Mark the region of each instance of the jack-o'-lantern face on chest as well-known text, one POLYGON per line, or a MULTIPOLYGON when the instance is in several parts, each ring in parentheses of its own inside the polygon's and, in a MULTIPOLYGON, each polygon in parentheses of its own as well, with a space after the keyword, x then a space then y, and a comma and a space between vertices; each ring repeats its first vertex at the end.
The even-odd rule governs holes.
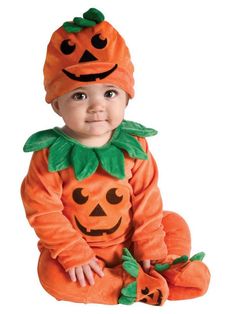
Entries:
POLYGON ((74 218, 76 226, 82 234, 88 237, 105 238, 116 236, 124 231, 122 226, 124 221, 129 218, 130 201, 129 190, 123 186, 119 185, 113 187, 105 188, 101 187, 99 193, 92 191, 85 187, 78 187, 73 190, 72 197, 75 204, 75 213, 74 218))

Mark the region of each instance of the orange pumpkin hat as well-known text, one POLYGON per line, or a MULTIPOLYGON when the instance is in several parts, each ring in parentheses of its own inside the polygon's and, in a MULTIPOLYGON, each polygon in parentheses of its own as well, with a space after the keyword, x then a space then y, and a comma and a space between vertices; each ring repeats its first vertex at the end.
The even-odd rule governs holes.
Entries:
POLYGON ((96 9, 92 8, 83 14, 83 18, 77 17, 73 19, 73 22, 66 22, 58 29, 54 32, 48 45, 44 70, 44 84, 46 92, 46 100, 49 104, 57 97, 84 85, 99 83, 107 83, 116 85, 128 93, 131 99, 134 95, 134 91, 133 87, 134 83, 133 74, 134 68, 131 62, 129 50, 124 40, 118 32, 108 22, 104 21, 104 15, 96 9))

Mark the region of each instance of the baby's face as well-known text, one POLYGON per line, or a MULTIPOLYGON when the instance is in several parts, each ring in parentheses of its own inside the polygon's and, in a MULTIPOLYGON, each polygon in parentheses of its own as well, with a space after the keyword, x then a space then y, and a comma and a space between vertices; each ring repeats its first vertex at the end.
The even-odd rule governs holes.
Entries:
POLYGON ((96 136, 100 136, 115 129, 123 120, 126 106, 128 101, 128 97, 125 91, 113 85, 101 84, 94 84, 81 87, 57 98, 52 105, 54 109, 63 119, 67 127, 82 137, 96 136))

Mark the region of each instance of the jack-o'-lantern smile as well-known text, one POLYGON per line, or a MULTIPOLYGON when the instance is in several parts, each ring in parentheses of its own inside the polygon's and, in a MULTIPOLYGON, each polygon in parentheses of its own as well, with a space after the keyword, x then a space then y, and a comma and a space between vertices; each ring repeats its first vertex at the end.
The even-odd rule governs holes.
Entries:
POLYGON ((112 73, 116 69, 118 65, 116 63, 112 68, 107 71, 99 73, 89 74, 81 74, 80 76, 76 76, 76 75, 64 69, 62 70, 64 74, 66 74, 70 79, 82 82, 86 82, 95 81, 98 79, 100 79, 100 80, 105 78, 112 73))
POLYGON ((77 226, 81 232, 82 232, 86 235, 91 236, 102 236, 104 234, 111 234, 115 232, 119 227, 121 223, 122 219, 122 217, 120 217, 119 221, 112 227, 108 229, 93 229, 89 231, 80 223, 76 216, 75 215, 75 219, 77 226))
POLYGON ((79 204, 79 212, 83 211, 84 215, 78 217, 78 214, 74 215, 75 222, 78 229, 84 234, 88 236, 97 236, 110 235, 114 233, 118 230, 121 225, 123 217, 121 213, 117 215, 117 213, 111 215, 111 212, 119 210, 122 206, 123 197, 125 192, 121 189, 115 188, 111 188, 106 192, 104 201, 102 196, 101 198, 101 202, 96 203, 88 210, 90 202, 91 202, 90 197, 92 199, 91 195, 84 195, 83 188, 75 188, 72 194, 72 197, 75 203, 79 204), (87 216, 87 222, 85 226, 83 216, 87 216), (94 222, 98 224, 94 229, 94 222), (90 222, 93 221, 93 223, 90 222))

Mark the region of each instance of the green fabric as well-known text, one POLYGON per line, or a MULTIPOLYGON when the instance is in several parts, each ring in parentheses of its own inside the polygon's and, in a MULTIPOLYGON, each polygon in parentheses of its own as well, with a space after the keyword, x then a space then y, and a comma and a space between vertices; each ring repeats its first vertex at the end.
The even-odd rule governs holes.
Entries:
POLYGON ((136 298, 130 297, 128 297, 121 295, 119 299, 118 298, 118 303, 120 304, 129 305, 133 304, 136 300, 136 298))
POLYGON ((73 22, 65 22, 63 25, 64 30, 69 33, 74 33, 79 32, 84 29, 82 28, 92 27, 99 23, 101 23, 105 18, 103 14, 98 10, 94 8, 92 8, 83 14, 83 18, 81 17, 75 17, 73 20, 73 22))
POLYGON ((63 28, 64 28, 66 32, 71 33, 75 33, 79 32, 84 28, 77 25, 72 22, 66 22, 64 23, 63 24, 63 28))
POLYGON ((135 281, 133 282, 132 282, 125 287, 121 290, 122 295, 126 296, 127 297, 131 297, 136 298, 137 292, 137 282, 135 281))
POLYGON ((97 22, 93 21, 79 17, 75 17, 73 20, 73 22, 77 25, 81 27, 91 27, 96 25, 96 23, 97 22))
POLYGON ((97 23, 98 23, 102 22, 105 18, 102 12, 98 10, 95 8, 91 8, 83 14, 83 17, 90 20, 95 21, 97 23))
POLYGON ((179 263, 183 263, 188 261, 188 256, 186 255, 182 255, 184 256, 180 256, 180 257, 175 259, 172 264, 174 265, 179 263))
POLYGON ((169 263, 166 263, 162 264, 155 264, 154 268, 155 268, 156 271, 161 272, 166 270, 170 268, 170 264, 169 263))
POLYGON ((145 160, 148 158, 139 142, 134 136, 138 136, 142 137, 155 135, 157 132, 153 129, 147 128, 140 124, 135 122, 124 120, 114 132, 109 142, 101 147, 88 147, 81 144, 77 140, 70 137, 57 128, 47 130, 38 132, 29 137, 24 146, 23 150, 26 152, 38 151, 45 148, 49 148, 48 169, 51 172, 59 171, 72 166, 74 170, 77 179, 82 180, 92 175, 100 164, 105 171, 111 175, 119 179, 123 179, 125 176, 125 164, 124 151, 126 151, 131 158, 145 160))
POLYGON ((194 261, 202 261, 205 256, 205 254, 204 252, 200 252, 194 255, 189 259, 187 255, 183 255, 178 258, 175 259, 171 264, 167 263, 163 264, 155 264, 155 266, 154 267, 157 272, 162 272, 168 269, 173 265, 175 265, 181 263, 185 263, 189 261, 191 262, 194 261))
POLYGON ((128 273, 133 277, 137 278, 138 276, 139 271, 139 267, 137 262, 126 247, 125 249, 124 247, 123 251, 122 260, 124 261, 122 265, 123 267, 126 271, 128 273))
POLYGON ((204 252, 201 252, 197 253, 190 258, 190 261, 202 261, 205 256, 205 253, 204 252))
MULTIPOLYGON (((123 251, 122 259, 123 261, 122 266, 127 273, 133 277, 138 278, 139 268, 138 264, 139 265, 127 248, 124 248, 123 251)), ((121 291, 121 295, 118 300, 118 303, 122 304, 129 305, 135 302, 136 301, 137 291, 137 283, 138 282, 134 281, 125 286, 121 291)))

